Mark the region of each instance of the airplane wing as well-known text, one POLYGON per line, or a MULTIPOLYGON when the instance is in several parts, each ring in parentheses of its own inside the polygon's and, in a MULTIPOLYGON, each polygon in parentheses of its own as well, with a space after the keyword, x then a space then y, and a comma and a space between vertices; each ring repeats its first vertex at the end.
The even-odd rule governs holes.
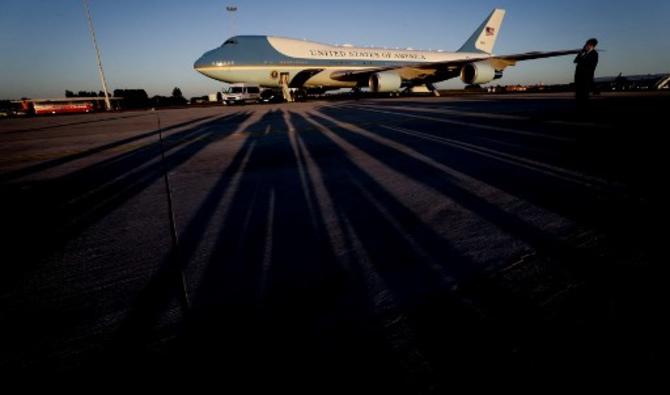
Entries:
POLYGON ((497 70, 501 71, 510 66, 514 66, 519 61, 537 59, 561 56, 580 53, 581 49, 575 49, 571 50, 564 50, 545 52, 536 51, 518 54, 496 56, 492 56, 477 58, 465 58, 453 60, 437 62, 419 63, 397 66, 382 67, 351 70, 336 70, 331 74, 331 78, 335 80, 346 81, 366 81, 372 74, 385 71, 395 71, 405 80, 439 80, 443 77, 450 78, 458 74, 463 66, 469 63, 482 62, 487 62, 497 70))
POLYGON ((502 56, 494 56, 488 59, 494 62, 500 62, 507 63, 508 66, 512 66, 516 64, 517 61, 529 60, 553 57, 569 55, 574 54, 578 54, 582 49, 573 49, 571 50, 564 50, 545 52, 541 52, 537 51, 518 54, 502 56))

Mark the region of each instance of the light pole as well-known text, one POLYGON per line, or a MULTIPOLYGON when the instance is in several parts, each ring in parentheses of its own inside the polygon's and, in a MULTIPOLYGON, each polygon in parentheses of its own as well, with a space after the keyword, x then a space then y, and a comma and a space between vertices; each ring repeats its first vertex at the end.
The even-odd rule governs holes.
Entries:
POLYGON ((226 9, 230 16, 231 24, 231 37, 235 35, 236 26, 235 25, 235 20, 234 16, 236 12, 238 9, 238 7, 234 5, 231 5, 226 7, 226 9))
POLYGON ((99 73, 100 78, 103 90, 105 97, 105 102, 106 110, 109 111, 111 110, 111 103, 110 101, 107 83, 104 72, 99 49, 97 42, 92 18, 90 12, 89 7, 88 0, 82 0, 83 2, 86 13, 87 14, 88 24, 96 54, 99 73))

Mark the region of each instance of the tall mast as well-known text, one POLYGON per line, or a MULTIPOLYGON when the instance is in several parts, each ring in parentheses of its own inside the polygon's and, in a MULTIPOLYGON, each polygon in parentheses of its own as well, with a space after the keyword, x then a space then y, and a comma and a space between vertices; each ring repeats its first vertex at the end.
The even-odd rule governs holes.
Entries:
POLYGON ((96 36, 92 19, 89 8, 88 0, 82 0, 84 5, 88 20, 88 24, 96 54, 99 73, 100 78, 105 98, 105 102, 106 110, 109 111, 111 110, 111 104, 109 96, 108 87, 103 68, 100 52, 97 42, 96 36))

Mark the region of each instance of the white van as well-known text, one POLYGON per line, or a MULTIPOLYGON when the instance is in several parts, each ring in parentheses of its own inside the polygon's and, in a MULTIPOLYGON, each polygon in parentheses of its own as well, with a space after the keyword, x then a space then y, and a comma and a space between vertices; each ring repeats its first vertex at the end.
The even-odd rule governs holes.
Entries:
POLYGON ((258 103, 260 100, 260 87, 257 85, 253 85, 241 83, 231 84, 227 90, 224 90, 222 98, 224 105, 254 103, 258 103))

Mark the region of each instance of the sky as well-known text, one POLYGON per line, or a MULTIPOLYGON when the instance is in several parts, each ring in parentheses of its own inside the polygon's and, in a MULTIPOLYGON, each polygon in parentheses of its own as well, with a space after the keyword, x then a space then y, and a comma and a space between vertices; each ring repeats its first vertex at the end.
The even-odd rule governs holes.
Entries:
MULTIPOLYGON (((107 79, 111 89, 144 88, 151 95, 170 95, 174 87, 179 87, 186 97, 205 95, 221 88, 222 84, 193 71, 193 62, 203 53, 218 46, 232 34, 268 34, 338 44, 425 49, 457 50, 495 7, 504 8, 508 11, 495 48, 496 54, 509 54, 529 51, 578 48, 591 36, 600 40, 601 56, 597 76, 670 72, 670 0, 638 0, 634 2, 615 0, 581 0, 539 1, 535 0, 457 1, 434 0, 396 1, 341 0, 329 3, 297 0, 272 1, 254 0, 219 1, 215 0, 89 0, 107 79), (233 19, 226 11, 226 5, 238 5, 238 10, 233 19)), ((0 98, 39 97, 62 97, 65 90, 101 90, 94 52, 82 3, 78 0, 32 0, 28 1, 3 1, 0 14, 0 98)), ((574 69, 571 56, 552 59, 523 62, 506 70, 501 84, 565 83, 571 81, 574 69)), ((457 79, 438 86, 451 88, 463 87, 457 79)))

